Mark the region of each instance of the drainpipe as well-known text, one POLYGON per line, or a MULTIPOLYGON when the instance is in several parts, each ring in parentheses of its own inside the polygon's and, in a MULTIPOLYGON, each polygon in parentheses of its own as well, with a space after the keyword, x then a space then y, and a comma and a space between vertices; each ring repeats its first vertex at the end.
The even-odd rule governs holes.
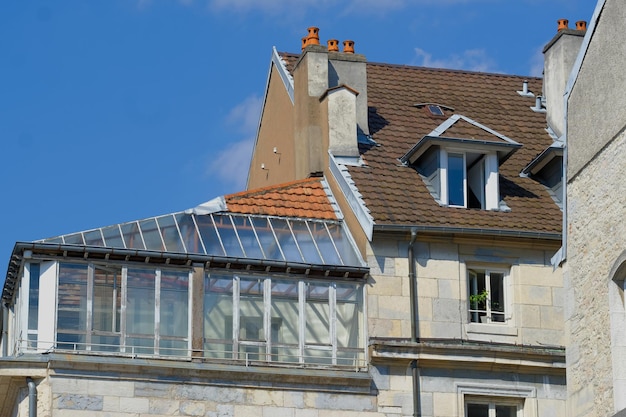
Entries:
POLYGON ((34 381, 29 377, 26 378, 28 387, 29 403, 29 412, 28 417, 37 417, 37 396, 36 385, 34 381))
MULTIPOLYGON (((419 339, 418 314, 418 305, 417 303, 418 297, 416 275, 414 259, 414 244, 417 237, 417 233, 416 229, 411 229, 411 239, 408 246, 408 265, 410 290, 411 324, 411 342, 415 345, 419 339)), ((414 417, 420 417, 421 413, 419 371, 417 359, 411 361, 410 365, 412 373, 413 391, 413 401, 414 417)))

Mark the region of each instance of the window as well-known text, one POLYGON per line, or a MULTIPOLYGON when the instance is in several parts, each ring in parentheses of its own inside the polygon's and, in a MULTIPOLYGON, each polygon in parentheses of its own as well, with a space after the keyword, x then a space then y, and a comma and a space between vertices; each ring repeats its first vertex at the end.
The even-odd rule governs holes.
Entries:
POLYGON ((113 265, 105 265, 60 263, 58 277, 56 343, 58 349, 81 350, 104 352, 123 352, 137 354, 176 356, 187 356, 189 339, 188 332, 188 291, 189 271, 151 268, 129 268, 113 265))
POLYGON ((272 277, 248 275, 209 273, 205 278, 204 321, 204 344, 205 356, 216 358, 256 361, 358 366, 364 363, 362 284, 356 283, 305 280, 288 277, 272 277))
POLYGON ((505 323, 507 319, 507 310, 505 288, 505 275, 504 271, 485 270, 470 269, 468 272, 469 303, 469 316, 470 322, 477 323, 505 323))
POLYGON ((477 399, 471 399, 466 402, 465 413, 465 417, 516 417, 521 409, 521 404, 517 404, 514 402, 508 402, 504 400, 493 401, 477 399))
MULTIPOLYGON (((447 166, 445 183, 442 185, 442 189, 447 189, 447 204, 451 206, 484 209, 488 208, 497 208, 497 203, 494 207, 493 200, 497 202, 498 198, 497 193, 497 188, 492 187, 487 187, 492 172, 487 169, 488 165, 489 155, 479 153, 447 152, 447 166), (490 199, 487 198, 489 193, 492 194, 490 199)), ((497 168, 494 172, 496 177, 495 182, 497 182, 497 168)))

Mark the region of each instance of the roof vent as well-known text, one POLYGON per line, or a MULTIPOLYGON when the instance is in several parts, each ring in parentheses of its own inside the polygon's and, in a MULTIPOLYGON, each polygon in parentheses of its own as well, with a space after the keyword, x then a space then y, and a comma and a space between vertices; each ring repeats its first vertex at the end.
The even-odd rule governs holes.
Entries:
POLYGON ((566 19, 560 19, 558 20, 557 21, 558 25, 557 27, 557 31, 562 31, 560 30, 568 29, 568 25, 569 21, 566 19))
POLYGON ((527 97, 533 97, 534 95, 533 93, 528 90, 528 80, 524 80, 523 82, 523 86, 521 91, 517 91, 517 92, 520 96, 527 97))

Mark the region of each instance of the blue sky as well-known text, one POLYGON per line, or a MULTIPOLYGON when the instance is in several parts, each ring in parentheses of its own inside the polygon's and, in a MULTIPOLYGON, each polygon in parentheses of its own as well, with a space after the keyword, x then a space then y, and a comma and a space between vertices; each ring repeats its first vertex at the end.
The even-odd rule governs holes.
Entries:
POLYGON ((0 225, 0 278, 4 272, 15 241, 29 241, 182 210, 222 194, 243 190, 273 46, 280 51, 299 52, 307 26, 319 26, 322 43, 331 38, 354 40, 356 52, 365 55, 369 61, 431 66, 526 75, 541 75, 543 46, 556 34, 556 19, 591 20, 596 0, 118 0, 83 1, 4 0, 0 5, 0 187, 2 191, 0 225))

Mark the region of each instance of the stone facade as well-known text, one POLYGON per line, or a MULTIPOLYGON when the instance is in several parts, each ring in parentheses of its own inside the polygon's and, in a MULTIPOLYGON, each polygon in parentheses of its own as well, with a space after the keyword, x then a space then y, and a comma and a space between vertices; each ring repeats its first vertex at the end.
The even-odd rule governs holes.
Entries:
POLYGON ((626 196, 623 183, 623 173, 626 166, 626 156, 623 151, 626 141, 624 130, 626 102, 620 92, 626 83, 622 69, 626 62, 626 54, 622 47, 624 36, 620 28, 626 15, 626 9, 620 1, 600 1, 580 56, 584 58, 574 72, 570 83, 574 86, 568 92, 567 126, 568 156, 567 177, 567 258, 564 268, 566 295, 565 319, 567 336, 568 416, 611 416, 626 408, 626 373, 623 365, 626 361, 624 329, 623 265, 626 230, 623 219, 626 196))

